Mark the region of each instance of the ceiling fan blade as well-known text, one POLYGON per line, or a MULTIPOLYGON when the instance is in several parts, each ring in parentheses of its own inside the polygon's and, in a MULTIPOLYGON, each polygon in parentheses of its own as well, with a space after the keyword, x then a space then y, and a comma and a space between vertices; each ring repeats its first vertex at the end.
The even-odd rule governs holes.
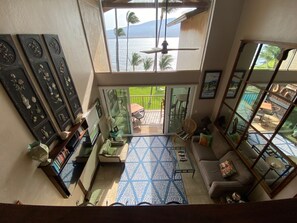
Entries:
POLYGON ((160 48, 152 48, 151 50, 147 50, 141 51, 140 52, 149 54, 154 53, 162 52, 162 49, 160 48))
POLYGON ((167 51, 181 50, 186 50, 184 51, 189 50, 197 50, 200 48, 168 48, 167 51))

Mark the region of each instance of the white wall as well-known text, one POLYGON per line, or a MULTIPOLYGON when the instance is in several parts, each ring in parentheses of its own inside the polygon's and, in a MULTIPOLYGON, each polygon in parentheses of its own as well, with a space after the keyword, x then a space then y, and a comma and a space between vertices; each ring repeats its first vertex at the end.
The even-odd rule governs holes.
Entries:
MULTIPOLYGON (((246 0, 242 12, 238 27, 236 36, 235 36, 232 49, 225 67, 225 77, 224 81, 227 81, 232 69, 240 43, 240 40, 245 39, 258 40, 275 41, 297 43, 297 27, 296 4, 296 0, 286 0, 282 1, 274 0, 269 1, 263 0, 246 0)), ((272 199, 291 198, 296 194, 297 182, 296 177, 277 195, 272 199)), ((251 197, 254 200, 265 200, 270 199, 266 193, 259 187, 251 197)), ((214 108, 214 116, 217 114, 223 95, 225 89, 220 87, 214 108)))
MULTIPOLYGON (((28 0, 24 1, 16 0, 2 0, 0 10, 0 34, 58 34, 73 79, 84 111, 86 111, 89 105, 90 95, 94 86, 94 76, 81 21, 77 1, 75 0, 28 0)), ((27 145, 35 140, 6 93, 2 85, 0 84, 0 146, 0 161, 1 165, 0 172, 0 202, 9 203, 19 200, 25 204, 71 205, 75 205, 76 200, 80 199, 82 194, 78 188, 70 199, 64 199, 49 180, 42 170, 38 168, 38 163, 30 159, 27 155, 27 145)), ((32 77, 32 72, 28 72, 32 77)))
POLYGON ((226 81, 226 73, 225 68, 237 29, 238 24, 241 13, 242 6, 244 1, 242 0, 226 0, 222 1, 218 0, 214 0, 213 11, 211 18, 208 36, 206 43, 204 55, 202 59, 201 75, 198 77, 199 85, 194 106, 194 112, 193 116, 196 121, 201 121, 199 120, 207 115, 211 117, 213 121, 215 117, 212 113, 214 108, 220 103, 216 99, 220 98, 222 93, 218 91, 215 99, 199 99, 199 97, 203 80, 204 74, 206 70, 221 70, 222 74, 218 89, 225 89, 226 81))

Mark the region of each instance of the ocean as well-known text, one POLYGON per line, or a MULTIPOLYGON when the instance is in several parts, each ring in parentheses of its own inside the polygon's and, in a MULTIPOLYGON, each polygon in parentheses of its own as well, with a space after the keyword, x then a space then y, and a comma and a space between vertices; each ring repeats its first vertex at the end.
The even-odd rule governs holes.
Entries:
MULTIPOLYGON (((128 47, 129 52, 128 55, 130 59, 132 54, 132 53, 137 52, 136 53, 140 54, 142 58, 149 57, 153 58, 154 60, 154 54, 148 54, 142 53, 139 51, 144 50, 149 50, 154 47, 155 43, 155 38, 132 38, 130 39, 129 40, 129 49, 128 47)), ((120 71, 126 72, 126 39, 119 39, 119 55, 120 71)), ((112 70, 116 72, 116 39, 108 39, 108 45, 111 62, 112 70)), ((171 37, 167 38, 168 45, 168 48, 177 48, 179 39, 178 37, 171 37)), ((176 70, 177 55, 177 51, 171 51, 167 54, 173 55, 172 56, 174 60, 172 63, 172 70, 176 70)), ((140 65, 135 68, 135 71, 144 71, 143 64, 141 63, 140 65)), ((132 71, 133 69, 128 60, 128 71, 132 71)), ((163 41, 161 37, 159 47, 163 41)), ((161 55, 161 53, 158 53, 158 59, 161 55)), ((149 71, 153 71, 153 67, 149 70, 149 71)))

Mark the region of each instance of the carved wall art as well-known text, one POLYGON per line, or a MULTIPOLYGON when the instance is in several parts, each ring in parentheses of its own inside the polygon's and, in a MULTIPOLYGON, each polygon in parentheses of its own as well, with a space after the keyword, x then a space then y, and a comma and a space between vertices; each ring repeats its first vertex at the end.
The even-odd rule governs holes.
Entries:
POLYGON ((70 113, 68 111, 60 90, 53 75, 53 73, 49 65, 49 61, 45 53, 45 49, 43 45, 42 40, 39 35, 18 35, 19 40, 31 67, 35 76, 44 95, 49 104, 52 111, 59 126, 62 131, 70 124, 72 124, 70 113))
POLYGON ((57 35, 45 34, 43 36, 47 47, 54 65, 60 82, 63 87, 63 89, 71 108, 73 116, 76 117, 78 113, 82 111, 81 107, 75 87, 71 77, 71 75, 66 62, 65 58, 59 39, 57 35))
POLYGON ((31 81, 28 76, 27 72, 25 70, 22 62, 17 52, 16 48, 10 35, 0 35, 0 79, 3 86, 9 96, 20 114, 31 131, 34 136, 40 141, 45 144, 49 145, 57 136, 56 131, 53 126, 52 123, 48 117, 48 115, 41 102, 31 81))

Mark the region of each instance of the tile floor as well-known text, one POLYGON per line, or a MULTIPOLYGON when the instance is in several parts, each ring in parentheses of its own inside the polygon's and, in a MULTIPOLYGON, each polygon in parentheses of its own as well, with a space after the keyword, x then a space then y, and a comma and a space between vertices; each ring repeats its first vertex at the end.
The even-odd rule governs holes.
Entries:
MULTIPOLYGON (((100 166, 98 171, 96 174, 89 196, 90 202, 95 203, 100 206, 104 206, 109 205, 115 202, 117 195, 117 190, 122 171, 122 166, 113 164, 105 164, 100 166)), ((191 173, 183 173, 182 176, 186 194, 189 204, 212 204, 216 202, 209 197, 209 196, 201 175, 197 166, 191 150, 189 154, 192 160, 196 170, 193 179, 191 173)))

